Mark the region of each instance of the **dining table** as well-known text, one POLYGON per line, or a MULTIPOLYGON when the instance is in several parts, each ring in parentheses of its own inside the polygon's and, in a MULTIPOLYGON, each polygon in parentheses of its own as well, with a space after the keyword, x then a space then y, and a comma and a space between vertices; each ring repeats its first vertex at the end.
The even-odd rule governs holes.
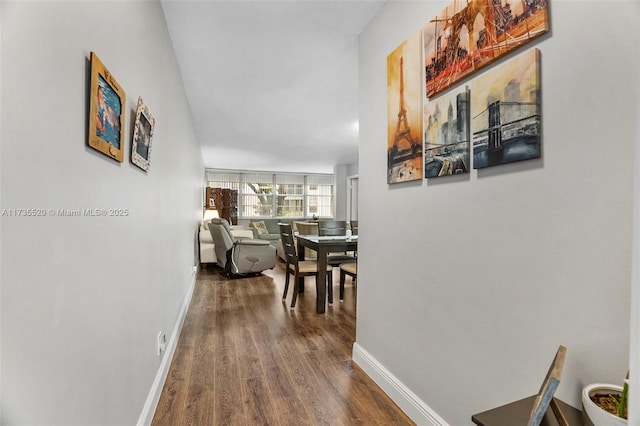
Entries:
MULTIPOLYGON (((324 313, 326 309, 327 291, 327 254, 335 252, 357 251, 358 239, 358 235, 348 236, 329 236, 307 235, 297 235, 297 251, 300 260, 304 260, 305 247, 316 251, 317 255, 317 268, 318 272, 317 279, 317 304, 316 309, 317 313, 324 313)), ((298 283, 300 292, 304 292, 304 278, 300 278, 298 283)))

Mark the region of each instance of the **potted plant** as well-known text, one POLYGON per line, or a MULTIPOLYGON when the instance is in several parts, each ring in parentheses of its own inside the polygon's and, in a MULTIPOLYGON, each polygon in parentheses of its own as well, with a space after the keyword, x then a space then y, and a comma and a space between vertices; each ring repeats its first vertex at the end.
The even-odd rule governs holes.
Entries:
POLYGON ((583 414, 586 425, 601 426, 625 426, 628 424, 627 415, 628 391, 628 380, 629 374, 628 374, 623 386, 597 383, 586 386, 583 390, 582 395, 583 414))

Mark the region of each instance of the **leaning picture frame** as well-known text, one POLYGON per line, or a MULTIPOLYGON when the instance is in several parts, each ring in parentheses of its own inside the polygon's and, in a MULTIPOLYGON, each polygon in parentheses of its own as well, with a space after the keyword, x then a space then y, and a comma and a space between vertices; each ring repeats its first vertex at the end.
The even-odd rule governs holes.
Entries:
POLYGON ((551 407, 554 415, 560 426, 567 426, 568 424, 556 401, 553 396, 559 384, 561 377, 567 350, 565 346, 560 345, 552 362, 534 402, 530 415, 529 421, 527 426, 539 426, 543 419, 548 408, 551 407))
POLYGON ((139 96, 136 111, 136 116, 132 141, 131 156, 131 160, 133 164, 146 171, 149 169, 151 149, 152 145, 152 139, 155 126, 155 118, 150 114, 147 106, 139 96))
POLYGON ((122 162, 124 158, 124 135, 126 100, 126 94, 115 78, 109 71, 98 57, 95 52, 90 52, 90 81, 88 131, 88 145, 115 160, 122 162))

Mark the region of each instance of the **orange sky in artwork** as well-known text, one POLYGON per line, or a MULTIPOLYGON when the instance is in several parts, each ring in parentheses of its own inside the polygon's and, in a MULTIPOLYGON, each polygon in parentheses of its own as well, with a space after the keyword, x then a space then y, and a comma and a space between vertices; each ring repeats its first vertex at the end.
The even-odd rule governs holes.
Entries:
MULTIPOLYGON (((539 50, 534 48, 510 59, 506 62, 482 74, 473 81, 471 93, 471 105, 472 117, 477 114, 486 109, 488 105, 488 99, 501 99, 505 88, 509 81, 514 80, 519 82, 523 93, 529 92, 531 87, 539 88, 539 50)), ((472 120, 472 132, 475 132, 486 127, 486 123, 483 123, 477 120, 472 120)))
POLYGON ((400 57, 403 57, 404 65, 404 92, 405 108, 407 112, 407 120, 413 137, 419 142, 422 137, 422 64, 421 55, 422 51, 421 30, 418 30, 387 56, 387 89, 388 111, 388 149, 393 145, 397 126, 400 103, 400 57))

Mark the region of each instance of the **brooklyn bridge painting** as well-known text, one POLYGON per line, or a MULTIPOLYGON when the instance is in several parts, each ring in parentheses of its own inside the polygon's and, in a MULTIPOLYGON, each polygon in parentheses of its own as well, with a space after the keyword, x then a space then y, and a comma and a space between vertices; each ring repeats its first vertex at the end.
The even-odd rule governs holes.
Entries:
POLYGON ((473 80, 471 91, 471 125, 473 149, 473 168, 478 169, 519 161, 541 157, 540 81, 539 49, 531 49, 488 71, 473 80))
POLYGON ((387 149, 388 161, 387 180, 389 184, 423 179, 423 171, 422 115, 421 42, 421 31, 419 29, 387 56, 388 145, 387 149))
POLYGON ((442 91, 491 62, 511 51, 525 44, 548 31, 549 27, 547 0, 455 0, 436 17, 429 21, 423 28, 425 77, 426 83, 426 96, 430 97, 442 91))

